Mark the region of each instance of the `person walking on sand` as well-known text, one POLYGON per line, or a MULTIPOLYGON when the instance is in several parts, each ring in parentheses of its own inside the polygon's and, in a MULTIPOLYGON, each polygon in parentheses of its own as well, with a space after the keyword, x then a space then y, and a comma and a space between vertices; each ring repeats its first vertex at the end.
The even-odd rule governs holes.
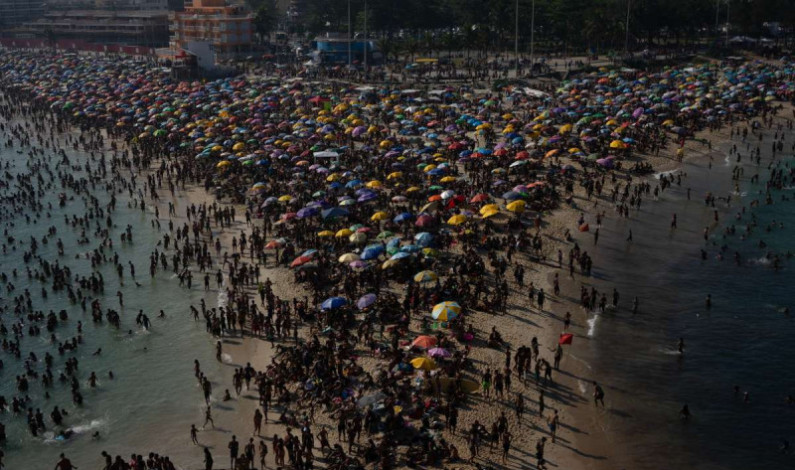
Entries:
POLYGON ((237 459, 239 451, 239 443, 236 439, 236 435, 233 435, 231 440, 228 444, 228 446, 230 457, 230 469, 234 469, 237 459))
POLYGON ((71 470, 79 468, 73 465, 69 459, 65 457, 65 453, 61 453, 59 457, 59 461, 55 464, 55 470, 71 470))
POLYGON ((210 452, 208 447, 204 447, 204 456, 205 470, 213 470, 213 463, 214 463, 212 455, 210 452))
POLYGON ((601 386, 595 381, 593 381, 593 393, 594 403, 597 407, 601 403, 602 407, 605 407, 604 400, 604 392, 601 386))
POLYGON ((199 444, 197 436, 198 431, 194 424, 191 424, 190 435, 192 443, 196 445, 200 445, 199 444))
POLYGON ((262 423, 263 415, 258 408, 255 410, 253 419, 254 423, 254 434, 259 435, 257 436, 261 435, 261 427, 262 423))
POLYGON ((212 416, 211 407, 208 405, 205 410, 205 421, 202 427, 202 429, 206 428, 207 422, 208 424, 209 422, 214 430, 214 422, 212 416))
POLYGON ((559 424, 559 420, 558 411, 555 409, 553 414, 548 420, 548 425, 550 430, 551 440, 553 444, 556 442, 556 431, 559 424))

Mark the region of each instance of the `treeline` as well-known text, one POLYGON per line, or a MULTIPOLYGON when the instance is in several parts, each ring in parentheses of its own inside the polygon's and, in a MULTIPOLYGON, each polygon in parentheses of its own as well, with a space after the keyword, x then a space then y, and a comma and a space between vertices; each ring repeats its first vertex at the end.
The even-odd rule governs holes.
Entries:
MULTIPOLYGON (((770 33, 765 23, 778 22, 784 30, 783 35, 795 25, 795 0, 535 0, 535 41, 541 47, 554 44, 557 50, 602 50, 624 47, 627 13, 629 12, 629 43, 634 48, 667 44, 672 45, 706 40, 725 34, 728 12, 731 35, 741 34, 756 37, 770 33)), ((514 40, 516 1, 510 0, 367 0, 367 26, 371 36, 382 40, 401 44, 402 48, 449 50, 510 47, 514 40)), ((315 34, 333 31, 348 32, 348 0, 298 0, 299 14, 291 27, 294 31, 315 34)), ((519 34, 522 51, 526 52, 530 38, 533 0, 519 0, 519 34)), ((365 0, 349 0, 355 32, 363 32, 365 0)))

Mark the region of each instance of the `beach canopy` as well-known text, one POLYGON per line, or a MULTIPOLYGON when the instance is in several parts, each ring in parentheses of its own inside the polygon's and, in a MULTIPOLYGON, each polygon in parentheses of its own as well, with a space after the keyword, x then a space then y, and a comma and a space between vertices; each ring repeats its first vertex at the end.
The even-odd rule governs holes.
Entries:
POLYGON ((416 369, 428 371, 433 370, 437 367, 435 363, 431 358, 425 357, 417 357, 410 361, 411 365, 416 369))
POLYGON ((414 339, 411 344, 411 347, 414 347, 424 349, 429 349, 435 347, 437 344, 437 340, 434 336, 422 335, 414 339))
POLYGON ((429 270, 424 270, 414 275, 414 281, 420 283, 427 283, 436 281, 438 279, 438 275, 434 272, 429 270))
POLYGON ((322 310, 331 310, 339 308, 344 306, 348 304, 347 298, 339 297, 333 297, 326 299, 321 305, 322 310))
POLYGON ((445 301, 434 306, 431 315, 435 320, 444 321, 449 321, 455 318, 460 314, 461 310, 461 306, 457 302, 449 301, 445 301))
POLYGON ((364 295, 358 299, 356 304, 359 309, 364 309, 372 305, 376 302, 377 298, 376 294, 369 293, 364 295))

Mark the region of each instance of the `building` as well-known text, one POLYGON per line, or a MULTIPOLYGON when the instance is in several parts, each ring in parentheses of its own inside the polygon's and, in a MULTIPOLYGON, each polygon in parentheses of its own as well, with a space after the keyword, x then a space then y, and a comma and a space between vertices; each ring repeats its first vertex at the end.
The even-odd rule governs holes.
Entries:
POLYGON ((56 10, 156 10, 167 9, 168 5, 168 0, 46 0, 47 11, 56 10))
POLYGON ((253 16, 243 5, 226 5, 224 0, 193 0, 192 6, 186 4, 183 12, 172 12, 169 17, 171 33, 170 46, 172 50, 187 49, 190 43, 197 43, 206 42, 210 44, 216 57, 220 59, 228 59, 244 53, 250 53, 252 44, 252 24, 253 16))
POLYGON ((333 63, 347 63, 349 56, 349 43, 350 45, 350 54, 351 62, 357 64, 364 62, 364 54, 367 50, 369 64, 377 63, 381 58, 381 54, 377 51, 373 40, 356 39, 348 40, 347 37, 339 36, 327 35, 316 37, 312 44, 314 50, 311 55, 315 62, 326 64, 333 63))
POLYGON ((118 11, 102 10, 68 10, 66 11, 48 11, 42 18, 26 23, 12 31, 18 37, 39 37, 53 40, 68 39, 78 39, 94 43, 134 45, 156 47, 168 44, 168 12, 164 10, 122 10, 118 11))
POLYGON ((43 0, 0 0, 0 29, 16 27, 26 22, 41 16, 44 12, 45 6, 43 0))

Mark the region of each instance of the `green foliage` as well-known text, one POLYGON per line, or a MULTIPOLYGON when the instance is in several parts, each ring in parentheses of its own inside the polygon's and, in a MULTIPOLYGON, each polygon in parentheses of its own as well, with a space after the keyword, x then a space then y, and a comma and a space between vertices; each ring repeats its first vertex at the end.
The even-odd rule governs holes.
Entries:
MULTIPOLYGON (((726 3, 730 2, 732 33, 757 35, 762 32, 764 22, 777 21, 785 27, 795 26, 795 11, 790 0, 535 0, 535 35, 537 43, 545 43, 573 50, 623 48, 629 6, 630 44, 714 37, 716 4, 721 1, 719 29, 725 25, 726 3)), ((516 0, 367 0, 368 26, 371 36, 400 43, 400 49, 419 52, 431 45, 435 48, 506 47, 513 43, 516 0), (433 32, 430 40, 422 35, 429 31, 433 32)), ((304 0, 301 21, 307 31, 316 34, 327 32, 348 32, 348 0, 304 0)), ((519 40, 523 45, 529 41, 533 0, 519 0, 519 40)), ((349 0, 354 31, 362 32, 364 0, 349 0)), ((389 43, 389 49, 394 52, 398 46, 389 43)))

